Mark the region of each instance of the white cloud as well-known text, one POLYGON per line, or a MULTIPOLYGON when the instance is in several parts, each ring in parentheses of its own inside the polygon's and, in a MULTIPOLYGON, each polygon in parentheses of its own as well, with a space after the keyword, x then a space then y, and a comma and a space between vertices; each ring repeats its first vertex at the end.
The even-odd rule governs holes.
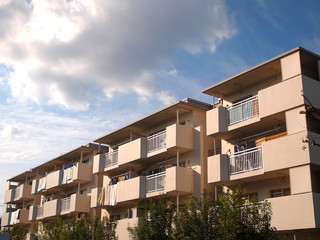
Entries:
POLYGON ((225 39, 230 38, 235 32, 233 21, 228 14, 225 2, 221 0, 217 1, 210 0, 200 1, 194 0, 186 2, 182 0, 173 1, 169 0, 126 0, 120 1, 114 0, 68 1, 64 0, 50 1, 34 0, 30 2, 18 0, 11 0, 0 3, 0 46, 2 50, 0 57, 0 63, 13 67, 14 71, 11 75, 9 81, 13 98, 23 102, 30 100, 39 104, 60 104, 66 108, 83 110, 87 109, 95 96, 103 96, 110 99, 119 93, 134 93, 141 97, 147 97, 156 96, 160 86, 157 72, 163 67, 171 64, 172 56, 176 50, 183 49, 191 54, 198 54, 204 51, 214 52, 218 44, 225 39))
POLYGON ((0 131, 0 139, 2 138, 3 141, 7 139, 13 139, 25 137, 27 136, 26 132, 24 130, 20 129, 19 128, 12 125, 9 125, 5 127, 0 131))
POLYGON ((162 91, 158 92, 155 94, 157 99, 166 105, 172 104, 173 103, 177 101, 176 97, 175 97, 171 95, 170 95, 169 91, 165 90, 166 91, 162 91))

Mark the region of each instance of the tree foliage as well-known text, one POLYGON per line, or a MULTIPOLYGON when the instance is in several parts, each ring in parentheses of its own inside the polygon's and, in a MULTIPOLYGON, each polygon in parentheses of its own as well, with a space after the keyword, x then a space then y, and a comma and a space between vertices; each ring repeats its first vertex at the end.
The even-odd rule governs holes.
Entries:
POLYGON ((24 238, 26 234, 26 231, 24 225, 20 224, 14 224, 10 232, 10 240, 19 240, 24 238))
POLYGON ((109 221, 109 219, 105 217, 101 222, 98 217, 81 219, 76 221, 74 217, 69 219, 63 220, 58 216, 55 220, 45 223, 44 226, 43 232, 37 235, 36 239, 41 240, 109 240, 113 240, 117 239, 115 231, 116 224, 109 221))
POLYGON ((155 239, 200 240, 229 240, 278 239, 276 229, 271 227, 271 210, 270 203, 266 202, 259 202, 256 200, 251 200, 249 204, 247 201, 247 194, 239 188, 220 194, 217 200, 213 200, 205 191, 200 200, 193 196, 176 211, 175 206, 169 204, 163 199, 157 202, 151 201, 146 205, 145 212, 142 218, 135 227, 129 229, 132 239, 143 240, 155 239))

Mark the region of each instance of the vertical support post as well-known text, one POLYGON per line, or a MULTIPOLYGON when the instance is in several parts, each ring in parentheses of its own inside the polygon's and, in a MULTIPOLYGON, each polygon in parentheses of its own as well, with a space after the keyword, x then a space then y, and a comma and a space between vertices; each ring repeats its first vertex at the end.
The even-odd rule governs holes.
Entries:
POLYGON ((176 156, 177 162, 177 167, 179 167, 179 147, 177 150, 177 158, 176 156))
POLYGON ((214 155, 216 155, 216 138, 215 135, 213 140, 214 142, 213 141, 214 144, 214 155))
POLYGON ((102 152, 101 151, 101 143, 99 143, 98 148, 98 153, 102 152))
POLYGON ((217 201, 217 186, 215 184, 215 201, 217 201))
POLYGON ((176 115, 176 123, 178 126, 179 122, 179 108, 177 108, 176 115))
POLYGON ((81 151, 80 159, 80 163, 82 163, 83 157, 83 151, 81 151))
POLYGON ((177 192, 177 213, 179 210, 179 192, 177 192))
POLYGON ((78 191, 77 191, 79 195, 80 193, 80 180, 78 183, 78 191))

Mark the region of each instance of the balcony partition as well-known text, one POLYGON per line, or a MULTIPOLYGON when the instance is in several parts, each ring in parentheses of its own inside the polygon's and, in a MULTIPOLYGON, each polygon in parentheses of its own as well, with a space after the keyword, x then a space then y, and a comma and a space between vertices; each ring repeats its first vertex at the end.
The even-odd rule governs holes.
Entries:
POLYGON ((228 114, 228 125, 231 125, 254 117, 259 115, 259 108, 258 95, 254 96, 234 104, 228 107, 227 106, 228 114))
POLYGON ((158 133, 152 135, 147 138, 148 152, 149 153, 166 147, 166 130, 165 130, 158 133))
POLYGON ((229 171, 231 175, 241 173, 258 169, 262 168, 262 157, 261 152, 262 148, 260 147, 255 147, 253 148, 252 148, 237 152, 229 155, 229 159, 230 163, 229 167, 230 167, 229 171))

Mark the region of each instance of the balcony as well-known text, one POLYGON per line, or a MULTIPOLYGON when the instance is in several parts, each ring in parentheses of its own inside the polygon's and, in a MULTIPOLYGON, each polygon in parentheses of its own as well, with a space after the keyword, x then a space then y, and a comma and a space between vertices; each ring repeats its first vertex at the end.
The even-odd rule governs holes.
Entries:
POLYGON ((95 188, 91 190, 91 199, 90 206, 91 208, 103 206, 103 200, 104 196, 102 194, 101 196, 102 187, 97 187, 99 188, 95 188), (98 200, 101 198, 101 201, 98 200))
POLYGON ((194 175, 194 171, 191 169, 179 167, 172 167, 163 172, 147 176, 146 179, 146 197, 151 197, 157 195, 161 192, 164 194, 169 194, 178 192, 184 194, 193 193, 194 189, 193 188, 194 175))
POLYGON ((147 139, 144 137, 137 139, 129 142, 120 146, 119 147, 119 166, 122 165, 133 162, 137 160, 144 159, 147 157, 147 139))
POLYGON ((17 211, 11 212, 3 213, 2 217, 1 226, 4 227, 11 226, 17 224, 29 224, 28 218, 29 212, 29 210, 25 209, 18 209, 17 211))
POLYGON ((315 228, 320 225, 320 212, 316 210, 320 208, 320 193, 314 193, 310 192, 301 194, 285 196, 276 198, 269 198, 267 199, 271 204, 273 216, 272 217, 271 225, 276 227, 278 231, 288 230, 305 229, 315 228))
POLYGON ((31 187, 33 186, 26 184, 22 184, 12 189, 6 190, 5 193, 4 203, 13 203, 25 200, 29 200, 33 199, 33 197, 31 193, 31 187))
POLYGON ((230 175, 235 174, 242 173, 255 170, 262 168, 262 160, 261 147, 253 147, 255 148, 251 148, 228 155, 230 163, 229 168, 230 175))
MULTIPOLYGON (((47 177, 45 185, 45 189, 47 190, 51 190, 64 185, 68 185, 70 183, 78 182, 82 183, 86 183, 91 181, 92 173, 92 164, 88 163, 76 162, 73 166, 66 169, 57 170, 57 171, 48 174, 47 177)), ((36 181, 34 181, 34 183, 36 187, 36 181)), ((40 179, 39 182, 40 184, 40 179)))
POLYGON ((235 180, 252 176, 260 175, 264 173, 263 166, 263 159, 262 151, 263 147, 259 146, 261 147, 256 147, 237 152, 229 155, 225 154, 220 154, 208 157, 208 183, 224 182, 225 181, 235 180))
POLYGON ((146 197, 146 190, 145 192, 146 186, 146 180, 144 176, 140 176, 134 178, 123 181, 117 183, 117 201, 118 203, 135 200, 141 199, 146 197))
POLYGON ((248 125, 255 122, 261 120, 259 119, 260 113, 260 106, 259 108, 260 101, 257 95, 227 107, 220 107, 214 108, 206 113, 206 118, 207 136, 215 134, 227 132, 243 126, 248 125))
POLYGON ((259 115, 259 106, 258 97, 257 95, 247 99, 234 104, 228 107, 227 106, 228 116, 228 124, 229 126, 236 123, 241 122, 259 115))
POLYGON ((94 156, 93 165, 93 174, 100 173, 105 171, 109 169, 113 169, 114 167, 118 167, 118 161, 119 157, 118 156, 119 154, 118 150, 115 150, 115 151, 107 153, 99 154, 94 156))
POLYGON ((61 209, 60 214, 62 215, 72 213, 79 213, 77 212, 84 213, 89 213, 90 211, 90 201, 91 199, 89 195, 78 194, 74 194, 67 198, 61 199, 61 209))

